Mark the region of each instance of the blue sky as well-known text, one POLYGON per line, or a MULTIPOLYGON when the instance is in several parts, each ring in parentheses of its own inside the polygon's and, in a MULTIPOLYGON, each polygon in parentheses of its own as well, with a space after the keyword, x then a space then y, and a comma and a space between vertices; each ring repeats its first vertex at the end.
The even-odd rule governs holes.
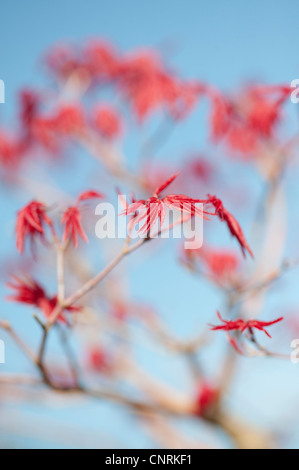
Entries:
MULTIPOLYGON (((229 91, 246 80, 257 79, 272 83, 289 82, 299 77, 298 34, 299 3, 295 0, 280 1, 254 0, 247 2, 232 0, 225 1, 177 0, 147 1, 55 0, 47 2, 29 0, 25 2, 1 0, 0 59, 0 79, 4 80, 6 87, 6 105, 0 105, 0 119, 13 125, 16 91, 25 85, 38 85, 44 83, 44 77, 39 68, 39 59, 44 51, 53 43, 66 40, 78 43, 92 37, 103 37, 110 40, 124 51, 144 46, 155 46, 168 57, 171 64, 186 77, 202 79, 229 91)), ((142 276, 143 263, 138 254, 134 262, 137 267, 132 277, 132 292, 140 298, 155 302, 158 295, 162 313, 177 331, 187 334, 196 324, 200 310, 208 309, 211 315, 219 302, 212 291, 183 274, 173 261, 174 248, 160 256, 163 262, 145 259, 149 264, 142 276), (175 282, 163 282, 171 269, 180 286, 180 290, 175 282), (182 324, 182 316, 188 308, 189 319, 182 324), (207 291, 209 300, 203 300, 207 291)), ((91 403, 61 411, 55 404, 45 411, 41 405, 32 405, 23 410, 24 416, 38 415, 46 422, 50 415, 67 423, 76 422, 82 430, 91 427, 101 434, 101 423, 109 421, 108 432, 120 439, 120 444, 129 447, 151 445, 151 441, 138 433, 138 427, 132 419, 131 433, 123 438, 127 425, 124 420, 125 413, 110 405, 97 408, 91 403)), ((289 388, 285 387, 283 396, 291 398, 294 384, 299 385, 293 370, 288 367, 289 375, 282 366, 271 363, 263 383, 263 388, 258 391, 253 384, 246 383, 246 387, 252 386, 252 396, 268 396, 268 402, 264 410, 270 424, 272 410, 279 404, 281 392, 275 373, 276 367, 288 378, 289 388), (269 390, 274 391, 269 400, 269 390)), ((166 149, 167 159, 174 153, 176 159, 179 153, 177 149, 200 147, 203 142, 203 134, 194 118, 186 128, 183 141, 180 133, 166 149)), ((170 378, 175 368, 180 366, 171 358, 166 367, 158 365, 159 359, 142 352, 146 364, 160 375, 180 386, 179 376, 170 378)), ((2 201, 4 205, 2 212, 3 222, 11 227, 13 217, 11 211, 17 207, 16 201, 8 202, 3 194, 2 201)), ((2 254, 12 245, 10 231, 2 238, 1 249, 2 254)), ((38 440, 27 442, 19 440, 12 432, 11 441, 28 445, 38 445, 38 440)), ((18 356, 14 355, 8 367, 15 369, 18 356)), ((242 396, 245 391, 240 384, 236 393, 242 396)), ((10 306, 8 311, 16 318, 17 312, 10 306)), ((251 370, 251 365, 245 364, 243 372, 251 370)), ((192 424, 188 423, 188 433, 193 434, 192 424)), ((129 144, 128 149, 133 149, 133 144, 129 144)), ((255 403, 248 398, 254 408, 255 403)), ((44 442, 40 445, 52 445, 44 442)))
POLYGON ((262 1, 240 2, 236 0, 224 1, 160 1, 143 2, 130 0, 123 2, 114 0, 107 2, 92 0, 74 2, 70 0, 43 2, 29 0, 25 2, 3 0, 1 6, 2 18, 0 59, 2 78, 7 81, 8 99, 12 97, 16 86, 36 78, 36 71, 33 67, 38 56, 54 41, 62 39, 78 40, 99 35, 109 38, 121 47, 127 49, 142 45, 168 45, 175 53, 175 62, 186 75, 201 77, 223 87, 231 87, 243 79, 259 77, 271 81, 288 80, 297 76, 299 67, 296 61, 297 25, 299 6, 296 1, 262 1))

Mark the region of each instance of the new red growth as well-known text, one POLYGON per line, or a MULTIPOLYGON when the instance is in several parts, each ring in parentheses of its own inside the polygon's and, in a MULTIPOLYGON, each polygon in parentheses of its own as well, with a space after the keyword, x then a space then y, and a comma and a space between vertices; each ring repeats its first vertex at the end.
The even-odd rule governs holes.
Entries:
POLYGON ((17 215, 16 231, 17 241, 17 247, 20 253, 23 253, 25 241, 28 237, 32 243, 37 236, 43 239, 45 234, 44 225, 46 224, 52 228, 53 228, 53 224, 51 220, 48 216, 46 212, 46 207, 44 204, 37 201, 33 201, 19 211, 17 215))
POLYGON ((240 318, 235 320, 231 320, 227 321, 222 318, 219 312, 217 312, 218 319, 224 324, 220 325, 210 325, 212 331, 222 330, 225 331, 238 331, 243 333, 247 330, 249 331, 250 335, 254 334, 253 330, 256 329, 264 332, 270 339, 271 337, 270 335, 265 328, 266 328, 275 324, 282 321, 283 317, 277 319, 269 322, 265 322, 257 320, 244 320, 240 318))

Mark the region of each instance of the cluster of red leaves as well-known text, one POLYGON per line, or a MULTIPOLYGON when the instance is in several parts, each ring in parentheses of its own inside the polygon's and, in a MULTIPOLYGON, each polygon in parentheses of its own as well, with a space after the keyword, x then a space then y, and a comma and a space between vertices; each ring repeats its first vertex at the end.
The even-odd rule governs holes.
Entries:
POLYGON ((17 216, 16 231, 17 243, 17 247, 20 253, 23 253, 25 240, 28 239, 33 242, 38 235, 41 239, 45 239, 45 230, 44 226, 47 225, 53 229, 53 225, 52 221, 48 216, 46 210, 46 206, 42 203, 37 201, 33 201, 18 212, 17 216))
POLYGON ((79 136, 83 134, 86 128, 86 120, 83 107, 79 104, 74 103, 70 104, 65 104, 60 106, 49 114, 44 115, 39 113, 35 117, 31 122, 31 128, 32 144, 38 143, 47 150, 54 152, 60 148, 60 139, 68 137, 79 136))
POLYGON ((229 332, 232 331, 238 331, 242 333, 248 331, 251 336, 254 334, 254 329, 261 331, 263 331, 270 339, 271 337, 266 328, 275 324, 282 321, 283 317, 277 319, 269 322, 265 322, 257 320, 248 320, 246 321, 240 318, 235 320, 231 320, 227 321, 222 318, 219 312, 217 312, 217 316, 222 323, 222 325, 210 325, 212 331, 216 331, 221 330, 229 332))
MULTIPOLYGON (((31 246, 37 236, 38 237, 45 242, 45 225, 49 226, 52 233, 56 238, 56 233, 54 227, 53 222, 48 215, 46 205, 37 201, 33 201, 18 212, 17 216, 16 231, 17 247, 20 253, 23 253, 25 240, 28 239, 31 241, 31 246)), ((94 191, 88 191, 80 194, 75 205, 67 209, 62 216, 62 225, 64 225, 64 230, 63 241, 72 240, 75 247, 78 247, 78 234, 86 243, 88 240, 81 223, 80 205, 85 201, 95 198, 100 198, 105 197, 101 193, 94 191)))
POLYGON ((120 89, 131 103, 132 107, 140 121, 141 121, 151 112, 162 107, 166 108, 171 114, 175 118, 185 117, 194 105, 197 99, 203 92, 203 85, 193 82, 183 82, 165 69, 159 58, 151 52, 143 52, 124 59, 121 64, 119 71, 118 84, 120 89))
MULTIPOLYGON (((47 207, 42 203, 37 201, 33 201, 20 210, 17 215, 16 233, 18 250, 23 254, 24 244, 27 238, 32 244, 37 236, 41 239, 45 241, 45 226, 48 225, 56 243, 57 237, 53 223, 47 214, 47 207)), ((8 299, 14 301, 34 306, 41 310, 46 318, 50 317, 58 302, 57 296, 49 297, 41 286, 35 281, 31 279, 23 280, 18 277, 13 277, 13 282, 9 282, 7 286, 15 291, 15 295, 9 297, 8 299)), ((62 223, 64 227, 63 242, 72 241, 76 248, 78 244, 78 234, 86 243, 88 240, 81 224, 81 218, 80 207, 84 202, 94 198, 103 198, 102 194, 95 191, 87 191, 80 194, 76 202, 76 205, 67 209, 62 217, 62 223)), ((79 307, 70 306, 64 311, 72 312, 81 310, 79 307)), ((66 323, 65 314, 59 315, 59 321, 66 323)))
POLYGON ((93 115, 94 121, 94 125, 98 132, 105 138, 109 140, 115 139, 120 136, 123 127, 121 119, 117 111, 110 105, 98 105, 94 110, 93 115))
POLYGON ((40 112, 41 98, 33 91, 25 90, 20 95, 20 131, 17 131, 14 136, 10 136, 4 130, 0 129, 0 161, 4 167, 11 168, 16 168, 23 158, 27 154, 37 146, 48 152, 57 153, 61 148, 61 139, 68 137, 79 136, 83 134, 87 127, 87 123, 83 107, 77 103, 61 104, 55 109, 50 112, 40 112))
POLYGON ((61 103, 48 111, 43 109, 46 103, 42 103, 42 97, 38 96, 35 91, 25 90, 20 93, 19 106, 19 122, 20 130, 11 135, 5 130, 0 128, 0 162, 3 168, 11 169, 16 169, 23 160, 26 155, 30 155, 35 148, 54 154, 61 153, 64 144, 71 138, 78 139, 85 136, 92 127, 104 137, 112 140, 119 136, 122 129, 122 124, 121 119, 117 111, 109 106, 96 106, 93 116, 89 118, 88 113, 84 108, 82 104, 77 102, 69 102, 61 103))
POLYGON ((282 106, 290 94, 291 90, 289 86, 263 86, 255 85, 249 87, 241 93, 237 99, 231 99, 213 91, 209 91, 212 102, 211 127, 212 137, 216 142, 223 138, 231 150, 246 154, 250 154, 256 151, 261 141, 273 137, 274 130, 282 115, 282 106))
MULTIPOLYGON (((31 279, 24 280, 18 277, 12 276, 12 281, 7 283, 8 287, 15 291, 14 295, 7 297, 8 300, 16 302, 33 306, 39 309, 47 319, 51 314, 57 305, 57 296, 49 297, 46 293, 44 289, 35 281, 31 279)), ((71 306, 65 309, 65 311, 70 312, 77 312, 81 310, 80 307, 71 306)), ((61 323, 66 323, 66 318, 64 314, 61 314, 58 319, 61 323)))
MULTIPOLYGON (((200 97, 207 96, 212 101, 211 132, 214 140, 224 139, 231 149, 240 151, 245 154, 255 151, 261 139, 272 137, 274 128, 281 116, 283 104, 290 92, 290 88, 286 86, 250 86, 236 99, 231 99, 224 96, 209 85, 205 85, 198 81, 188 81, 180 79, 175 73, 167 68, 159 56, 150 51, 141 51, 128 55, 119 53, 109 44, 100 40, 92 40, 81 49, 64 45, 57 46, 49 51, 45 59, 48 68, 57 80, 63 84, 71 82, 71 77, 75 77, 75 82, 85 90, 108 84, 128 103, 140 122, 156 111, 165 111, 174 119, 183 119, 191 112, 200 97)), ((34 91, 26 90, 20 93, 19 106, 20 129, 14 137, 9 137, 7 132, 0 128, 0 160, 2 166, 15 168, 25 155, 29 156, 36 145, 41 146, 47 152, 56 153, 62 149, 66 137, 80 137, 93 126, 103 136, 108 139, 114 139, 119 136, 122 127, 119 113, 110 107, 96 108, 92 118, 88 119, 89 112, 84 110, 81 103, 72 103, 62 104, 48 112, 43 111, 45 94, 38 94, 34 91)))
POLYGON ((52 124, 55 130, 59 133, 66 136, 71 136, 76 134, 80 134, 85 127, 85 120, 83 107, 82 109, 80 105, 66 105, 59 108, 56 114, 53 119, 52 124))
POLYGON ((139 228, 138 233, 145 234, 149 233, 159 218, 160 226, 162 228, 166 214, 166 208, 171 210, 175 209, 191 217, 195 215, 204 216, 205 212, 195 205, 203 201, 191 198, 181 194, 178 195, 172 194, 162 197, 163 192, 177 177, 180 173, 176 173, 155 189, 151 197, 146 200, 135 200, 121 213, 124 214, 133 216, 129 223, 129 231, 134 226, 143 222, 145 223, 139 228))
POLYGON ((225 222, 232 236, 236 238, 241 248, 244 258, 246 255, 246 250, 253 258, 253 254, 247 242, 241 227, 235 218, 223 205, 222 201, 215 196, 208 195, 206 199, 194 199, 182 194, 173 194, 162 197, 161 194, 177 177, 180 173, 176 173, 154 190, 152 196, 145 200, 133 200, 131 204, 126 207, 122 214, 133 216, 129 223, 129 230, 134 226, 143 222, 145 223, 139 229, 137 233, 148 234, 159 218, 160 226, 162 228, 166 213, 166 207, 171 210, 175 209, 192 217, 196 215, 206 218, 205 215, 211 215, 218 216, 220 220, 225 222), (207 206, 211 206, 215 209, 213 213, 200 209, 197 204, 203 204, 207 206))
POLYGON ((25 155, 32 149, 32 145, 36 143, 42 144, 45 148, 55 152, 58 148, 57 135, 55 138, 55 128, 54 124, 55 120, 53 117, 45 117, 40 114, 40 109, 42 102, 42 96, 33 90, 25 89, 19 93, 19 125, 20 129, 15 131, 14 135, 10 136, 4 129, 0 129, 0 161, 3 167, 9 169, 16 169, 19 165, 25 155))
POLYGON ((230 250, 226 249, 202 248, 195 250, 184 250, 184 256, 186 256, 192 260, 198 258, 205 266, 209 275, 210 276, 217 281, 231 281, 236 273, 240 264, 240 260, 236 253, 230 250))
POLYGON ((56 132, 55 123, 55 119, 51 116, 45 116, 39 115, 33 120, 31 124, 31 144, 42 148, 46 151, 54 154, 60 151, 60 145, 59 138, 56 132))
POLYGON ((88 191, 81 194, 78 198, 75 206, 69 207, 64 213, 62 217, 62 223, 65 227, 63 237, 63 241, 70 240, 73 242, 75 249, 78 245, 78 234, 87 244, 88 240, 87 237, 82 226, 81 221, 80 203, 95 198, 104 198, 103 194, 95 191, 88 191))
POLYGON ((230 279, 237 270, 239 265, 239 259, 236 253, 226 250, 209 250, 204 252, 203 256, 206 263, 210 271, 216 278, 221 279, 230 279))
POLYGON ((57 109, 46 115, 37 114, 30 124, 31 128, 30 134, 34 143, 38 143, 48 151, 57 151, 61 145, 61 139, 66 138, 76 137, 80 138, 85 136, 91 126, 103 137, 109 140, 113 140, 120 135, 122 128, 122 121, 117 111, 112 106, 104 105, 99 105, 95 107, 92 118, 88 119, 82 105, 77 103, 71 103, 60 105, 57 109))
POLYGON ((152 112, 160 108, 166 108, 174 118, 182 118, 192 109, 199 95, 203 93, 204 87, 197 82, 187 82, 179 79, 165 68, 159 57, 150 51, 142 51, 129 56, 122 55, 105 42, 101 41, 91 41, 82 51, 71 47, 60 46, 53 49, 46 55, 46 62, 49 69, 59 81, 64 81, 74 74, 95 85, 99 83, 109 83, 115 86, 124 98, 129 101, 136 116, 141 121, 152 112))
POLYGON ((56 46, 49 50, 45 57, 45 63, 51 74, 59 81, 65 81, 73 75, 81 77, 87 81, 92 82, 108 82, 112 80, 117 76, 120 64, 118 54, 111 45, 106 42, 99 40, 91 40, 81 51, 77 47, 64 44, 56 46))

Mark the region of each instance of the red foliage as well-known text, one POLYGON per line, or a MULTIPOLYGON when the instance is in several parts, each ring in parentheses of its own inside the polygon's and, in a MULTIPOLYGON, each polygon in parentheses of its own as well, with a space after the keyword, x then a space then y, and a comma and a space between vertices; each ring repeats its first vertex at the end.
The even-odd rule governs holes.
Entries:
POLYGON ((59 138, 56 131, 56 125, 54 117, 46 117, 38 116, 33 119, 31 126, 31 135, 36 143, 41 145, 44 149, 53 153, 57 152, 60 147, 59 138))
POLYGON ((45 57, 45 63, 50 71, 57 79, 61 80, 65 80, 73 73, 77 70, 81 68, 81 64, 77 57, 76 49, 70 46, 63 44, 54 47, 50 49, 47 53, 45 57))
POLYGON ((113 107, 105 105, 100 105, 95 108, 93 113, 94 117, 94 123, 95 127, 100 134, 104 137, 111 140, 119 137, 122 129, 122 123, 119 115, 113 107))
POLYGON ((117 53, 111 45, 103 41, 97 40, 91 40, 87 45, 83 52, 85 64, 91 75, 93 79, 104 81, 113 80, 117 76, 119 69, 119 59, 117 53))
POLYGON ((10 168, 15 168, 19 162, 19 159, 22 153, 22 149, 21 144, 18 140, 13 137, 9 136, 6 132, 0 129, 0 162, 3 167, 10 168))
POLYGON ((191 216, 197 215, 203 217, 205 212, 195 205, 204 201, 197 200, 181 194, 177 195, 172 194, 161 198, 161 193, 178 177, 179 173, 176 173, 154 190, 153 195, 146 200, 138 200, 129 205, 122 214, 133 215, 133 217, 130 222, 130 227, 140 223, 145 220, 144 225, 137 231, 144 234, 148 233, 158 220, 160 221, 160 227, 162 227, 166 213, 166 206, 170 209, 176 209, 191 216))
POLYGON ((73 241, 74 247, 77 248, 78 244, 78 235, 88 244, 88 239, 83 229, 81 222, 81 215, 78 207, 69 207, 63 215, 62 219, 62 223, 65 227, 63 238, 64 243, 68 239, 73 241))
MULTIPOLYGON (((7 265, 4 261, 0 274, 7 279, 11 272, 27 272, 27 277, 13 276, 7 284, 10 294, 8 299, 28 307, 46 320, 32 361, 39 371, 42 384, 57 392, 111 399, 142 415, 160 414, 189 417, 190 413, 224 430, 236 444, 243 448, 268 440, 268 434, 252 429, 232 416, 229 407, 219 401, 234 377, 234 350, 243 357, 263 356, 289 359, 289 355, 268 351, 259 341, 258 330, 271 339, 268 328, 283 321, 283 316, 268 322, 247 318, 252 300, 256 309, 262 305, 259 298, 281 274, 297 264, 289 259, 277 268, 285 239, 285 220, 279 219, 284 211, 284 187, 280 183, 289 162, 296 163, 294 148, 298 140, 290 125, 287 138, 277 132, 290 91, 288 86, 247 85, 241 93, 230 95, 200 81, 181 78, 159 54, 145 50, 126 55, 103 40, 89 40, 85 46, 78 48, 63 45, 53 48, 45 58, 48 70, 56 81, 54 88, 43 91, 25 89, 19 94, 18 111, 13 130, 0 129, 0 175, 5 177, 5 188, 31 192, 45 191, 48 200, 56 195, 67 201, 75 183, 84 184, 84 178, 102 182, 111 198, 115 186, 120 185, 132 190, 130 198, 119 195, 123 215, 129 215, 128 233, 123 237, 122 229, 114 231, 114 236, 125 240, 101 241, 102 256, 92 256, 86 263, 77 249, 80 239, 88 243, 88 220, 83 218, 87 203, 105 196, 96 190, 84 191, 61 211, 55 204, 51 208, 35 199, 18 211, 16 223, 16 242, 18 251, 23 254, 26 243, 38 240, 51 247, 46 257, 21 256, 22 264, 7 265), (134 289, 129 289, 132 278, 127 270, 114 272, 124 260, 140 249, 152 256, 150 237, 184 224, 194 216, 217 218, 216 232, 224 221, 225 228, 238 243, 236 251, 209 247, 210 226, 202 249, 184 249, 184 265, 191 273, 213 284, 207 295, 219 293, 227 310, 228 321, 217 312, 218 320, 209 326, 211 331, 222 331, 229 344, 220 360, 218 370, 205 362, 205 348, 212 333, 190 330, 189 308, 193 300, 204 306, 205 287, 185 286, 185 280, 178 275, 175 288, 197 294, 190 299, 180 299, 183 321, 189 322, 180 332, 172 307, 181 292, 175 293, 170 306, 170 317, 164 317, 136 298, 161 283, 155 301, 159 298, 169 276, 177 274, 163 254, 164 269, 156 275, 156 265, 140 279, 134 289), (209 132, 213 143, 223 143, 225 153, 254 158, 266 189, 261 199, 256 198, 257 181, 245 175, 242 185, 250 183, 250 192, 242 186, 242 194, 252 194, 252 203, 257 202, 259 232, 256 242, 263 252, 255 271, 247 272, 244 257, 253 253, 238 221, 226 208, 226 202, 216 196, 240 176, 240 166, 224 160, 211 150, 203 157, 200 149, 191 155, 182 134, 170 146, 167 140, 181 119, 187 118, 201 98, 207 98, 210 109, 209 132), (193 397, 185 397, 148 374, 147 351, 138 358, 148 334, 150 349, 157 344, 166 351, 166 361, 172 352, 189 366, 190 378, 196 381, 200 378, 193 397), (61 333, 61 352, 67 360, 58 367, 44 356, 46 344, 57 331, 61 333), (85 377, 80 358, 66 341, 74 334, 86 351, 85 366, 92 377, 85 377), (51 296, 37 279, 35 272, 54 278, 57 294, 51 296), (105 388, 88 384, 88 378, 106 380, 105 388), (219 386, 212 385, 205 377, 205 371, 218 377, 219 386), (146 238, 135 242, 134 225, 146 238), (85 159, 79 162, 72 154, 78 147, 85 159), (83 315, 70 315, 83 309, 75 305, 86 301, 83 315), (174 220, 168 222, 166 215, 175 210, 174 220), (270 214, 273 202, 277 203, 277 214, 270 214), (148 129, 137 127, 151 118, 148 129), (163 162, 161 148, 170 154, 163 162), (135 199, 134 191, 140 191, 142 199, 135 199), (275 265, 266 263, 273 253, 275 265), (39 179, 44 176, 47 181, 44 187, 39 179), (182 168, 182 178, 175 172, 178 168, 182 168), (184 143, 186 149, 182 155, 180 148, 184 143), (65 324, 57 329, 56 321, 65 324), (252 438, 255 432, 259 435, 256 441, 252 438)), ((0 325, 27 354, 30 350, 10 323, 0 320, 0 325)), ((206 126, 200 116, 188 128, 201 148, 205 148, 200 129, 206 126)), ((249 199, 238 199, 244 213, 253 213, 249 199)), ((156 420, 149 419, 147 424, 152 431, 157 429, 156 420)), ((171 432, 169 443, 179 442, 180 436, 171 432)), ((31 377, 20 377, 21 384, 31 384, 31 377)), ((211 239, 219 241, 218 233, 212 233, 211 239)), ((99 232, 101 224, 97 224, 97 236, 108 234, 99 232)), ((17 376, 11 381, 17 386, 17 376)))
POLYGON ((198 96, 202 91, 202 87, 196 83, 182 83, 174 76, 164 69, 159 57, 150 52, 143 52, 127 58, 122 61, 119 69, 118 84, 121 90, 130 102, 139 120, 143 121, 151 112, 161 108, 168 110, 174 117, 184 117, 192 108, 198 96))
POLYGON ((271 338, 270 334, 266 330, 265 328, 273 325, 283 320, 283 316, 275 320, 270 322, 266 322, 255 320, 248 320, 246 321, 240 318, 239 319, 227 321, 222 318, 219 312, 216 313, 219 319, 224 325, 211 325, 211 330, 214 331, 220 330, 229 331, 239 331, 243 334, 247 329, 252 336, 253 334, 253 329, 258 329, 256 330, 262 331, 270 338, 271 338))
POLYGON ((79 195, 78 199, 78 203, 80 203, 80 202, 92 199, 96 199, 98 198, 100 199, 104 197, 105 196, 101 193, 97 191, 91 190, 84 192, 79 195))
POLYGON ((196 409, 195 414, 200 417, 205 417, 208 413, 210 409, 216 405, 219 400, 220 396, 220 390, 206 382, 205 382, 200 385, 198 392, 198 395, 196 401, 196 409))
POLYGON ((61 106, 58 110, 55 118, 52 122, 56 131, 66 136, 70 136, 76 134, 81 134, 84 130, 86 125, 85 120, 83 108, 79 105, 67 105, 61 106))
MULTIPOLYGON (((15 294, 7 297, 7 299, 15 302, 22 303, 33 306, 41 310, 46 318, 50 317, 51 314, 57 305, 57 296, 52 297, 48 297, 44 289, 35 281, 31 279, 23 280, 13 275, 13 282, 7 283, 7 286, 15 291, 15 294)), ((63 310, 70 312, 76 312, 80 311, 80 307, 71 306, 63 310)), ((66 323, 65 315, 61 314, 58 319, 61 323, 66 323)))
POLYGON ((199 250, 200 253, 209 270, 215 278, 223 280, 230 279, 237 270, 240 261, 238 257, 234 252, 227 250, 216 250, 211 248, 204 250, 199 250))
POLYGON ((211 130, 212 138, 216 141, 224 137, 230 128, 230 124, 232 112, 232 107, 228 100, 224 96, 216 94, 217 95, 212 95, 212 109, 210 121, 211 130))
POLYGON ((282 106, 290 94, 290 87, 285 85, 279 86, 261 86, 255 85, 249 87, 243 91, 237 99, 229 99, 214 91, 209 92, 212 103, 211 126, 211 132, 213 139, 217 141, 224 138, 230 149, 246 154, 256 152, 262 139, 269 139, 273 137, 274 128, 281 118, 282 110, 282 106))
POLYGON ((25 89, 21 91, 19 96, 20 106, 20 121, 22 125, 23 131, 28 134, 32 133, 31 132, 31 126, 37 114, 40 104, 41 98, 37 92, 33 90, 25 89))
POLYGON ((75 248, 77 248, 78 244, 78 235, 88 244, 88 239, 85 233, 81 223, 81 215, 79 205, 81 202, 95 198, 102 198, 103 194, 92 190, 81 193, 78 197, 76 205, 68 208, 64 213, 62 217, 62 223, 65 227, 63 237, 63 241, 72 240, 75 248))
POLYGON ((53 224, 51 220, 48 216, 46 212, 46 206, 40 202, 36 201, 33 201, 19 211, 17 215, 16 231, 17 243, 17 247, 20 253, 23 253, 25 239, 29 238, 32 242, 37 236, 43 239, 45 234, 44 227, 45 223, 53 229, 53 224))
POLYGON ((244 257, 246 257, 246 251, 253 257, 254 257, 250 247, 247 242, 241 227, 238 222, 232 214, 224 208, 222 201, 215 196, 208 195, 207 203, 209 203, 213 205, 215 209, 215 213, 220 219, 220 220, 225 222, 232 236, 238 240, 240 246, 244 257))

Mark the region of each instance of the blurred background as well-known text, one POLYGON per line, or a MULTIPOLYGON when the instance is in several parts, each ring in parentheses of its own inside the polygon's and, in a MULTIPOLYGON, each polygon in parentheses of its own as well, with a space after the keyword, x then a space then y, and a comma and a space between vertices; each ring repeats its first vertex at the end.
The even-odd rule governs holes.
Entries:
MULTIPOLYGON (((95 38, 104 39, 123 53, 152 49, 158 52, 169 68, 185 80, 196 80, 210 84, 226 94, 236 94, 250 83, 287 84, 299 76, 299 64, 297 50, 297 23, 299 4, 294 0, 265 2, 177 1, 80 1, 22 2, 1 0, 0 61, 0 77, 5 83, 5 104, 0 105, 1 127, 11 131, 16 128, 19 90, 26 88, 42 90, 51 104, 52 79, 47 72, 43 57, 54 44, 73 44, 79 48, 95 38)), ((125 128, 118 146, 122 148, 127 167, 132 174, 139 168, 155 181, 182 169, 181 183, 170 192, 181 191, 195 197, 203 197, 208 193, 219 195, 239 220, 256 256, 255 260, 240 261, 240 271, 251 274, 257 262, 263 279, 285 259, 296 259, 298 255, 298 168, 295 151, 284 175, 284 185, 274 194, 272 217, 258 227, 253 222, 262 210, 260 202, 266 183, 265 168, 250 158, 231 157, 229 149, 214 146, 209 138, 209 103, 203 98, 185 120, 167 127, 156 147, 147 147, 151 164, 140 165, 144 144, 160 127, 161 115, 156 115, 140 126, 111 92, 104 90, 103 99, 114 104, 123 115, 125 128), (189 163, 200 159, 198 179, 185 180, 184 172, 197 173, 189 163), (269 227, 265 241, 261 242, 264 223, 269 227)), ((164 435, 173 433, 173 444, 157 434, 156 423, 138 415, 120 404, 78 396, 66 396, 35 388, 12 388, 0 390, 0 447, 5 448, 147 448, 181 446, 234 447, 234 441, 221 428, 193 417, 172 417, 165 425, 164 435)), ((75 199, 81 191, 92 188, 105 193, 108 199, 116 203, 115 189, 120 183, 125 191, 135 190, 137 197, 145 196, 139 189, 108 177, 88 154, 87 150, 72 144, 62 159, 46 158, 41 163, 37 154, 23 173, 22 188, 9 183, 11 176, 1 179, 1 303, 0 318, 9 321, 33 348, 38 348, 41 332, 29 308, 6 301, 8 275, 21 271, 34 274, 51 292, 55 293, 55 267, 50 258, 47 265, 34 260, 29 250, 21 260, 15 249, 14 226, 17 211, 34 197, 40 197, 50 204, 66 205, 65 192, 75 199)), ((114 300, 137 305, 154 312, 177 338, 185 340, 206 330, 207 323, 216 323, 216 310, 225 311, 225 296, 214 283, 191 272, 181 263, 182 249, 181 240, 161 240, 133 254, 109 279, 108 287, 114 300)), ((298 447, 299 423, 295 411, 298 405, 299 367, 290 361, 269 357, 239 358, 225 402, 226 408, 259 428, 270 430, 281 448, 298 447)), ((183 356, 162 345, 148 334, 142 322, 133 316, 126 324, 118 325, 107 341, 108 346, 134 356, 140 369, 184 396, 196 399, 196 383, 183 356)), ((299 335, 297 269, 287 272, 262 299, 259 295, 245 306, 247 317, 258 316, 266 321, 283 316, 289 319, 283 325, 273 327, 273 340, 261 339, 268 349, 287 355, 291 353, 290 342, 299 335)), ((86 247, 80 242, 82 259, 91 263, 94 271, 98 271, 119 247, 119 240, 103 242, 94 237, 96 219, 93 204, 86 219, 90 244, 86 247)), ((227 346, 225 336, 215 332, 197 359, 209 381, 216 383, 227 346)), ((0 374, 37 374, 33 367, 5 333, 0 331, 0 337, 6 343, 6 364, 0 364, 0 374)), ((237 244, 226 231, 224 225, 213 220, 204 224, 204 246, 226 247, 239 253, 237 244)), ((283 143, 297 134, 298 106, 288 101, 285 106, 279 134, 283 143)), ((85 331, 71 341, 82 367, 88 369, 88 346, 97 342, 98 337, 85 331)), ((53 337, 46 352, 60 375, 61 351, 57 340, 53 337)), ((102 98, 95 94, 86 98, 89 107, 102 98)), ((98 309, 110 311, 97 299, 91 299, 98 309)), ((135 392, 125 383, 124 390, 133 396, 135 392)), ((98 375, 94 382, 110 381, 98 375)), ((39 255, 45 257, 46 246, 39 255)))

